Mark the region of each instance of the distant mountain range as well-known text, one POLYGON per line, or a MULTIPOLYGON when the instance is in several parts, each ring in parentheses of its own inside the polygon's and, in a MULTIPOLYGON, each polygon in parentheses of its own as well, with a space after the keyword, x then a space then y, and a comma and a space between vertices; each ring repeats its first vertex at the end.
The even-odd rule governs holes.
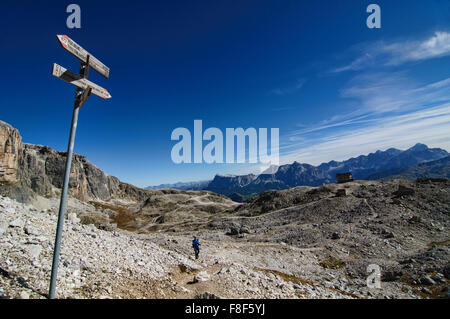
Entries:
POLYGON ((416 165, 402 170, 396 170, 384 172, 378 175, 373 176, 373 179, 399 178, 414 179, 423 177, 430 178, 450 178, 450 155, 441 159, 416 165))
POLYGON ((166 188, 184 190, 202 190, 207 187, 211 180, 204 180, 206 181, 185 182, 179 182, 171 184, 162 184, 155 186, 149 186, 145 188, 149 189, 162 189, 166 188))
POLYGON ((277 167, 272 166, 260 175, 250 174, 237 176, 233 175, 216 175, 213 180, 187 183, 166 184, 150 188, 170 188, 190 190, 208 190, 229 196, 237 194, 248 195, 271 189, 276 190, 285 189, 300 186, 316 186, 324 184, 336 183, 336 173, 351 172, 355 179, 371 180, 385 178, 391 176, 410 178, 421 177, 448 177, 449 167, 449 152, 439 148, 429 148, 425 145, 419 143, 404 151, 393 148, 383 151, 379 151, 340 162, 332 161, 315 166, 296 162, 277 167))

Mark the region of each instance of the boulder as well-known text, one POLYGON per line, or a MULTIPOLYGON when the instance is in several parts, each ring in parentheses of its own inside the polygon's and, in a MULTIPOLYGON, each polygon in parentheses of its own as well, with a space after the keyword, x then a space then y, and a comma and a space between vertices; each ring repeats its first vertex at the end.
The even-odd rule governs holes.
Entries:
POLYGON ((335 232, 331 235, 331 239, 334 240, 340 239, 340 235, 336 232, 335 232))
POLYGON ((9 223, 9 226, 15 228, 21 228, 25 225, 24 224, 23 220, 22 220, 18 218, 14 220, 9 223))
POLYGON ((242 226, 239 231, 239 233, 244 234, 248 234, 250 233, 250 229, 248 227, 244 226, 242 226))
POLYGON ((33 244, 28 244, 30 245, 26 245, 24 249, 28 254, 31 257, 35 259, 38 259, 40 254, 42 250, 42 246, 41 245, 33 244))
POLYGON ((73 223, 79 223, 80 221, 80 220, 77 215, 76 213, 72 212, 71 211, 68 215, 68 220, 72 222, 73 223))
POLYGON ((199 282, 203 282, 208 281, 210 280, 210 276, 206 271, 202 271, 200 272, 194 276, 193 282, 195 283, 199 282))
POLYGON ((446 279, 450 279, 450 263, 447 264, 447 265, 443 267, 442 272, 446 279))
POLYGON ((40 233, 39 229, 32 225, 29 225, 25 226, 24 230, 27 235, 33 235, 37 236, 41 234, 40 233))
POLYGON ((407 187, 403 185, 399 185, 398 190, 392 194, 397 197, 406 196, 414 195, 415 192, 414 189, 407 187))
POLYGON ((338 189, 336 193, 336 196, 341 197, 341 196, 345 196, 347 195, 346 193, 346 189, 338 189))
POLYGON ((430 276, 426 275, 422 275, 419 280, 419 282, 423 285, 427 285, 432 286, 430 285, 435 285, 436 283, 430 276))
POLYGON ((418 216, 412 216, 409 221, 412 223, 419 223, 421 222, 421 218, 418 216))
POLYGON ((383 273, 383 275, 382 280, 386 282, 390 282, 399 280, 403 274, 402 271, 398 270, 388 270, 383 273))
POLYGON ((421 290, 423 293, 428 294, 432 294, 432 291, 427 288, 423 287, 421 290))
POLYGON ((233 224, 230 228, 230 231, 226 234, 228 235, 232 235, 230 236, 237 235, 239 234, 239 230, 240 230, 238 226, 234 225, 233 224))

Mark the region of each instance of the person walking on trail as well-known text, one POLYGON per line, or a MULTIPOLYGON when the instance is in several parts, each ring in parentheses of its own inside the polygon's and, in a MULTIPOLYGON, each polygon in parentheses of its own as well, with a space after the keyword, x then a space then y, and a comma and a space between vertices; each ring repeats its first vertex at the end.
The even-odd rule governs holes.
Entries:
POLYGON ((199 255, 200 249, 199 245, 200 247, 199 239, 196 238, 196 236, 193 236, 192 246, 193 246, 195 254, 195 257, 197 260, 199 255))

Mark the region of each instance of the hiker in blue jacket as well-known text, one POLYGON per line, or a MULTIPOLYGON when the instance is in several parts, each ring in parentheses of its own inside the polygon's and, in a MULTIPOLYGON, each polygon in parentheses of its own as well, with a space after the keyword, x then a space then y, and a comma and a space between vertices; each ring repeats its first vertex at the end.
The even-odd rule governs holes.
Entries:
POLYGON ((198 259, 199 254, 200 250, 199 245, 200 247, 199 239, 196 238, 196 236, 193 236, 192 246, 193 246, 195 254, 195 258, 198 259))

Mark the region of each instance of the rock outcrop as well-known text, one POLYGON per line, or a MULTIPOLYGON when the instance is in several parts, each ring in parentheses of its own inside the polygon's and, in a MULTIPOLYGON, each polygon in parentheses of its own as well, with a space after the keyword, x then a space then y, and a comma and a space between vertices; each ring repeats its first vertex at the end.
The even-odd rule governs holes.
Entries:
MULTIPOLYGON (((8 184, 8 195, 22 201, 27 201, 28 195, 36 194, 48 197, 54 195, 62 188, 66 157, 66 152, 59 152, 45 146, 23 143, 19 131, 8 124, 0 121, 0 183, 8 184), (13 192, 14 188, 18 190, 13 192)), ((92 199, 108 200, 114 195, 119 198, 130 198, 139 200, 147 198, 146 191, 125 183, 120 182, 117 178, 106 174, 100 169, 91 163, 83 156, 74 153, 72 164, 69 188, 69 194, 81 200, 86 201, 92 199)), ((6 191, 5 186, 2 193, 6 191)))
POLYGON ((19 153, 22 144, 21 141, 21 137, 18 131, 8 124, 0 120, 0 182, 17 182, 17 173, 19 153))

